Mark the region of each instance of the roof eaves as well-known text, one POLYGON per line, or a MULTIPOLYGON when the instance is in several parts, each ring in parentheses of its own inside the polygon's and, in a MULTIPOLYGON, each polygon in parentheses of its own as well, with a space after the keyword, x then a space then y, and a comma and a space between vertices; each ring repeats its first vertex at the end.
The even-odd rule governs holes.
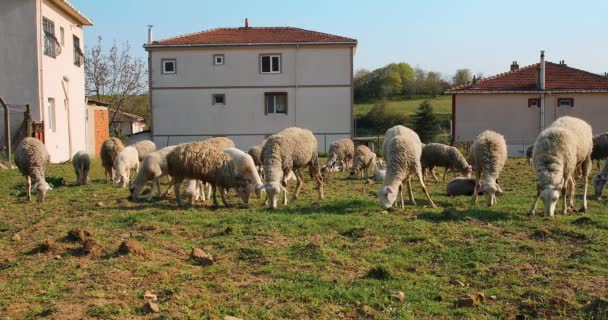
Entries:
POLYGON ((226 43, 204 44, 161 44, 157 43, 145 44, 142 46, 146 49, 163 48, 176 48, 199 47, 224 47, 228 46, 232 47, 239 46, 265 46, 288 45, 348 45, 355 46, 358 44, 356 40, 352 41, 333 41, 300 42, 279 42, 257 43, 226 43))
POLYGON ((90 26, 94 25, 93 24, 92 20, 88 18, 85 14, 80 11, 73 5, 67 0, 52 0, 52 1, 75 18, 79 22, 83 25, 90 26))

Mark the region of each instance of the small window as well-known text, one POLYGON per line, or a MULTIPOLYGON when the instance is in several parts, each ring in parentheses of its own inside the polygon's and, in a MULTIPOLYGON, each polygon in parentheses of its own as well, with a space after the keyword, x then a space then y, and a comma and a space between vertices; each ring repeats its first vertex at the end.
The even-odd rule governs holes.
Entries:
POLYGON ((43 18, 43 22, 44 44, 44 54, 54 58, 58 56, 61 52, 61 48, 55 34, 54 22, 48 19, 43 18))
POLYGON ((79 67, 83 64, 84 60, 84 55, 80 47, 80 41, 78 37, 74 36, 73 37, 73 45, 74 65, 78 66, 79 67))
POLYGON ((49 128, 52 132, 56 132, 56 114, 55 99, 53 98, 48 98, 48 122, 49 128))
POLYGON ((261 73, 280 73, 281 71, 281 56, 279 55, 261 55, 260 58, 260 67, 261 73))
POLYGON ((265 93, 265 114, 287 114, 287 92, 281 92, 279 93, 265 93))
POLYGON ((574 103, 573 98, 558 98, 558 107, 574 107, 574 103))
POLYGON ((60 27, 60 42, 62 47, 66 46, 65 45, 65 31, 63 27, 60 27))
POLYGON ((532 98, 528 99, 528 106, 529 108, 534 107, 540 107, 540 99, 538 98, 532 98))
POLYGON ((224 63, 224 55, 222 54, 217 54, 213 56, 214 61, 214 65, 223 65, 224 63))
POLYGON ((176 60, 174 59, 163 59, 162 62, 162 73, 165 74, 175 74, 176 72, 176 60))
POLYGON ((213 94, 212 97, 212 105, 219 104, 225 105, 225 94, 213 94))

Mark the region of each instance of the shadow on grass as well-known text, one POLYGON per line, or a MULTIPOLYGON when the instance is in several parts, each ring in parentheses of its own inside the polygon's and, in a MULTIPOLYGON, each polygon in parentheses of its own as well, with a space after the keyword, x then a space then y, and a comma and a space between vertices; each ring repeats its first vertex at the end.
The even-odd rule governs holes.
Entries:
POLYGON ((506 220, 510 220, 514 217, 511 213, 494 211, 489 209, 485 209, 478 207, 465 210, 459 210, 447 207, 441 213, 429 212, 423 212, 417 215, 418 219, 426 220, 430 222, 439 223, 451 221, 463 221, 473 219, 484 222, 488 222, 506 220))
MULTIPOLYGON (((368 200, 360 199, 345 199, 341 200, 336 200, 330 201, 324 200, 312 202, 310 206, 304 207, 299 207, 289 204, 286 206, 280 206, 276 212, 285 212, 291 214, 347 214, 360 213, 370 206, 370 202, 368 200)), ((266 208, 267 212, 274 212, 274 210, 266 208)))

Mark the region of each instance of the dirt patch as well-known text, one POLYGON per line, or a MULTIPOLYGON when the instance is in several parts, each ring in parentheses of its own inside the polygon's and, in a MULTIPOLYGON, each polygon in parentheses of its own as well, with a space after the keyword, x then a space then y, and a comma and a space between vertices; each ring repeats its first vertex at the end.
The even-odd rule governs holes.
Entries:
POLYGON ((66 237, 66 240, 73 242, 82 242, 93 237, 94 233, 92 229, 88 228, 84 228, 86 229, 73 229, 69 231, 66 237))
POLYGON ((82 250, 81 248, 81 253, 83 256, 87 256, 94 259, 99 258, 103 255, 103 248, 98 242, 93 239, 88 239, 83 242, 82 250))
POLYGON ((117 251, 119 254, 124 255, 132 255, 145 256, 145 250, 142 244, 136 240, 128 239, 129 240, 124 240, 119 247, 117 251))

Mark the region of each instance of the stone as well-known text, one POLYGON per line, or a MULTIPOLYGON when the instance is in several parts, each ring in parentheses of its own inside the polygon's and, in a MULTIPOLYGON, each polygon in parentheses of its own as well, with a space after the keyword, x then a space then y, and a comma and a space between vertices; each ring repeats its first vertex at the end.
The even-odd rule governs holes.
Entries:
POLYGON ((146 300, 148 302, 153 301, 157 301, 157 295, 154 294, 147 290, 146 290, 144 294, 144 300, 146 300))
POLYGON ((100 201, 100 202, 97 203, 97 206, 100 207, 105 207, 105 204, 104 203, 100 201))
POLYGON ((464 287, 467 286, 464 283, 457 279, 453 278, 452 278, 449 283, 453 285, 464 287))
POLYGON ((476 305, 477 303, 477 297, 474 295, 462 295, 456 302, 456 306, 459 307, 472 307, 476 305))
POLYGON ((160 312, 160 308, 159 308, 158 304, 157 304, 153 302, 146 302, 145 306, 143 307, 148 311, 146 312, 152 313, 156 313, 160 312))
POLYGON ((83 229, 73 229, 68 232, 67 237, 68 240, 76 242, 81 242, 93 237, 94 233, 91 228, 87 228, 83 229))
POLYGON ((51 240, 47 239, 40 245, 40 250, 44 252, 52 251, 55 247, 55 243, 51 240))
POLYGON ((62 258, 62 256, 60 255, 55 255, 54 258, 56 260, 61 260, 62 258))
POLYGON ((222 319, 227 320, 243 320, 243 319, 232 316, 226 316, 222 319))
POLYGON ((400 302, 403 302, 405 298, 405 296, 404 292, 400 291, 397 292, 391 295, 391 298, 400 302))
POLYGON ((491 300, 496 301, 497 300, 497 296, 493 295, 491 295, 490 298, 491 300))
POLYGON ((211 265, 215 262, 212 256, 201 249, 199 248, 193 248, 191 253, 190 255, 190 259, 194 260, 196 262, 201 265, 211 265))
POLYGON ((10 238, 11 240, 12 241, 17 242, 21 241, 21 238, 19 234, 15 234, 10 238))

